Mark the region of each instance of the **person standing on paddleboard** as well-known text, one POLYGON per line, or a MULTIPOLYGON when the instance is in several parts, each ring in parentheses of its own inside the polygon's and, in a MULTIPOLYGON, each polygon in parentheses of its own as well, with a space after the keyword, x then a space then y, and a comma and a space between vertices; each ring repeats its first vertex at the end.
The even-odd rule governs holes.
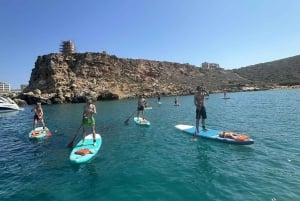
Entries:
POLYGON ((35 115, 34 113, 34 118, 33 129, 34 131, 37 125, 38 121, 41 121, 44 131, 45 129, 45 125, 43 117, 43 110, 41 104, 42 103, 37 103, 36 108, 31 110, 34 111, 35 115))
POLYGON ((139 117, 141 113, 143 120, 144 118, 144 108, 146 103, 146 99, 142 96, 144 95, 139 95, 138 101, 137 112, 137 117, 139 117))
POLYGON ((196 107, 196 128, 195 133, 193 137, 195 140, 197 136, 198 133, 199 135, 199 123, 201 117, 202 119, 202 127, 204 131, 208 129, 205 128, 205 120, 207 117, 206 113, 206 109, 204 105, 205 96, 208 96, 209 94, 205 89, 205 88, 201 86, 197 86, 196 91, 197 89, 197 91, 194 96, 194 103, 196 107))
POLYGON ((96 146, 96 142, 95 121, 94 116, 96 113, 96 107, 93 103, 92 105, 92 98, 87 98, 87 103, 83 108, 83 118, 82 122, 83 128, 83 135, 82 144, 84 144, 84 142, 86 134, 86 129, 87 127, 91 127, 93 135, 93 145, 96 146))

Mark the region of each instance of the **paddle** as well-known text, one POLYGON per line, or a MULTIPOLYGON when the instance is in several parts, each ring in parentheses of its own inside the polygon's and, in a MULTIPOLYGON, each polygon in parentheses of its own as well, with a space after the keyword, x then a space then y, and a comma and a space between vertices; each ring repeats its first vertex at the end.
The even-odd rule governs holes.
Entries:
POLYGON ((82 124, 81 124, 77 131, 72 140, 67 146, 68 148, 72 148, 74 144, 74 142, 78 134, 78 133, 82 126, 82 124))
POLYGON ((126 124, 128 124, 129 120, 136 112, 135 110, 124 122, 126 124))

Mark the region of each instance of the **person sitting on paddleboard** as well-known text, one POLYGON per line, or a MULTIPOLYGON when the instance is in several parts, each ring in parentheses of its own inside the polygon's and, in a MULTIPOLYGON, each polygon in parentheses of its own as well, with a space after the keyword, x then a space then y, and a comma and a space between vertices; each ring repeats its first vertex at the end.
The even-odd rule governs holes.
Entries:
POLYGON ((244 140, 245 140, 250 138, 246 135, 240 135, 233 132, 228 132, 222 131, 224 132, 219 133, 219 137, 224 138, 228 138, 241 141, 244 140))
POLYGON ((93 103, 92 105, 92 98, 87 98, 87 103, 83 108, 83 118, 82 122, 83 126, 83 135, 82 144, 84 144, 84 142, 86 134, 86 129, 87 127, 91 127, 93 135, 93 145, 96 146, 96 138, 95 125, 95 121, 94 116, 96 113, 96 107, 93 103))
POLYGON ((33 129, 34 131, 37 125, 38 121, 41 121, 43 128, 44 129, 45 129, 45 125, 43 117, 43 110, 41 104, 42 103, 37 103, 36 108, 31 110, 34 111, 35 115, 34 113, 34 118, 33 129))
POLYGON ((202 119, 202 127, 204 131, 206 130, 205 125, 205 120, 207 117, 206 113, 206 109, 204 105, 204 100, 206 95, 207 97, 209 94, 204 87, 198 85, 196 89, 197 91, 194 96, 194 104, 196 107, 196 130, 193 138, 196 139, 197 135, 195 135, 199 133, 199 122, 201 117, 202 119))
POLYGON ((141 114, 144 120, 144 108, 146 103, 146 99, 142 96, 144 95, 139 95, 138 102, 137 110, 138 114, 137 112, 137 117, 141 116, 139 115, 141 114))

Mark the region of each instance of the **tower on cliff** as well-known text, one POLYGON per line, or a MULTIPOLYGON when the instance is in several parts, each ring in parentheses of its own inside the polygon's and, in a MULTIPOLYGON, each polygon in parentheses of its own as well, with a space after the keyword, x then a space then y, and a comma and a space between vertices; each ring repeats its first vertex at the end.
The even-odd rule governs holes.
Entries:
POLYGON ((74 43, 70 40, 68 41, 62 41, 61 45, 60 46, 60 52, 64 54, 70 54, 75 53, 75 48, 74 43))

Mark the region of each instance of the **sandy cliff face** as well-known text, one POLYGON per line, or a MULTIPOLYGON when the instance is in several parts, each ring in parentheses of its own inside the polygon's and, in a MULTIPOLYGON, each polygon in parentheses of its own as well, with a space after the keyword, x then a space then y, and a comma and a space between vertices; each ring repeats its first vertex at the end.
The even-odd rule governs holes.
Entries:
POLYGON ((231 71, 226 71, 221 69, 213 70, 205 70, 201 68, 187 64, 182 64, 170 62, 163 62, 138 59, 131 59, 119 58, 113 55, 109 55, 105 53, 78 53, 67 55, 57 53, 55 54, 44 55, 38 57, 30 78, 29 85, 25 90, 25 93, 39 89, 42 95, 50 99, 54 102, 62 103, 67 102, 73 102, 80 97, 87 95, 94 97, 96 99, 118 99, 132 97, 142 93, 148 96, 154 96, 158 93, 168 95, 192 94, 196 86, 202 84, 210 90, 220 90, 228 85, 243 85, 248 82, 231 71))

